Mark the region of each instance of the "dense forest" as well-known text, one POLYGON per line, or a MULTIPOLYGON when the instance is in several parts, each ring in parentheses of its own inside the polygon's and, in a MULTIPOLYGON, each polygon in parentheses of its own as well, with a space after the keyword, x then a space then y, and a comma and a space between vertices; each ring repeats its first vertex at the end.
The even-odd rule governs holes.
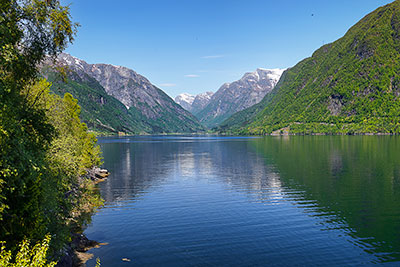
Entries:
POLYGON ((47 57, 55 58, 72 41, 78 25, 72 23, 68 7, 62 6, 58 0, 26 0, 22 1, 11 0, 0 2, 0 135, 0 239, 2 243, 0 262, 2 266, 11 266, 15 260, 26 267, 29 260, 39 265, 46 261, 45 253, 48 248, 47 257, 53 260, 57 260, 66 244, 71 240, 71 233, 80 229, 87 221, 91 212, 101 204, 101 200, 93 188, 93 184, 90 179, 86 178, 88 169, 100 164, 100 152, 94 135, 89 133, 86 126, 79 119, 80 108, 76 100, 69 93, 61 97, 49 91, 51 84, 40 76, 38 66, 47 57), (32 243, 43 242, 29 252, 28 240, 32 243), (21 242, 20 253, 14 258, 21 242))
POLYGON ((389 133, 394 134, 400 134, 400 107, 399 103, 400 89, 400 1, 395 1, 390 4, 379 8, 366 16, 350 29, 342 38, 319 49, 310 57, 305 59, 286 71, 273 91, 263 99, 260 104, 238 113, 219 125, 218 131, 232 134, 268 134, 275 133, 312 134, 316 133, 339 134, 389 133))

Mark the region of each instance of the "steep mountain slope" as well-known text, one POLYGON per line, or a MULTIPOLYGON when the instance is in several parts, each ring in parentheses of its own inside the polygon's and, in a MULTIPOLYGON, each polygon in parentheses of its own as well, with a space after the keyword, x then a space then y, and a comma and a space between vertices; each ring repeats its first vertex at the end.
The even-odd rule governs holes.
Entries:
POLYGON ((288 69, 272 93, 265 98, 257 109, 247 109, 221 124, 219 130, 225 132, 248 134, 259 134, 288 131, 294 133, 400 133, 400 1, 396 1, 380 8, 365 17, 348 31, 344 37, 319 49, 309 58, 302 61, 292 68, 288 69))
POLYGON ((195 96, 187 93, 182 93, 175 97, 175 102, 180 105, 185 109, 189 111, 191 111, 193 100, 194 102, 195 96))
POLYGON ((183 93, 179 95, 175 98, 175 102, 177 103, 190 112, 195 115, 206 106, 209 102, 211 98, 214 93, 212 92, 205 92, 199 94, 195 96, 187 93, 183 93))
POLYGON ((129 134, 142 134, 152 132, 152 126, 146 123, 144 118, 139 111, 132 109, 130 111, 118 100, 106 93, 104 88, 93 78, 87 75, 82 77, 77 75, 73 72, 69 72, 66 82, 64 77, 53 69, 47 66, 41 70, 44 75, 52 84, 51 90, 55 93, 61 96, 68 92, 78 99, 81 109, 81 120, 87 124, 89 128, 97 132, 105 134, 115 134, 119 132, 123 132, 129 134))
MULTIPOLYGON (((126 108, 134 124, 127 127, 138 129, 142 132, 151 133, 171 133, 176 132, 185 133, 201 131, 204 129, 195 117, 173 101, 172 99, 161 90, 150 83, 146 78, 127 68, 123 67, 104 64, 89 64, 68 54, 63 53, 59 56, 57 64, 68 67, 68 78, 80 84, 88 79, 88 77, 94 79, 104 90, 109 95, 120 101, 126 108)), ((79 101, 87 101, 78 98, 79 101)), ((86 96, 81 94, 81 98, 86 96)))
POLYGON ((211 99, 214 94, 213 92, 205 92, 197 95, 196 96, 191 106, 191 111, 195 116, 203 109, 207 106, 211 99))
POLYGON ((259 113, 264 110, 266 105, 269 103, 276 93, 281 84, 286 78, 286 73, 289 71, 287 70, 282 74, 280 79, 276 85, 274 90, 268 94, 258 103, 248 108, 238 112, 234 114, 217 126, 213 130, 217 131, 221 133, 238 134, 243 133, 247 134, 245 127, 252 122, 259 113))
POLYGON ((239 80, 231 83, 226 83, 220 87, 218 91, 212 96, 208 104, 200 111, 196 115, 207 127, 212 127, 223 121, 233 114, 258 103, 263 99, 263 97, 273 89, 278 81, 283 71, 279 69, 274 69, 270 70, 266 69, 257 69, 255 72, 247 73, 239 80))

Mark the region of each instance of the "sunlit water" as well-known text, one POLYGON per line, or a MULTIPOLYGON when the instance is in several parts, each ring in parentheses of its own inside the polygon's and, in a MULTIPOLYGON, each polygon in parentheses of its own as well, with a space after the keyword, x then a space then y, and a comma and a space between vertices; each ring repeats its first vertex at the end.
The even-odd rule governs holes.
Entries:
POLYGON ((290 266, 364 265, 381 264, 400 267, 400 137, 357 136, 272 137, 258 138, 201 137, 153 137, 142 137, 101 138, 99 142, 104 156, 104 166, 112 173, 108 180, 98 185, 106 204, 93 218, 92 224, 84 231, 89 238, 110 244, 90 251, 96 256, 88 262, 88 266, 95 266, 95 257, 100 257, 102 266, 290 266), (128 258, 131 262, 124 262, 121 258, 128 258))

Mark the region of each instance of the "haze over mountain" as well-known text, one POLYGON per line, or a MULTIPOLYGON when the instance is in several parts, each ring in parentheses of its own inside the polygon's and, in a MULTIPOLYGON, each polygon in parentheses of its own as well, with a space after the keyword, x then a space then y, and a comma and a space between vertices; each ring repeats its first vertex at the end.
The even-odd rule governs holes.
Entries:
POLYGON ((206 92, 196 95, 192 95, 187 93, 183 93, 179 95, 175 98, 175 102, 181 105, 181 106, 195 115, 208 104, 211 98, 214 93, 212 92, 206 92))
POLYGON ((264 69, 260 68, 255 71, 247 73, 239 80, 231 83, 227 83, 223 84, 202 109, 194 113, 202 123, 209 127, 212 127, 223 121, 230 116, 235 113, 258 103, 262 100, 265 95, 272 91, 284 70, 280 69, 264 69))
POLYGON ((225 132, 248 134, 281 133, 289 132, 294 133, 400 133, 400 5, 400 1, 396 1, 374 11, 362 19, 347 32, 345 36, 334 42, 323 46, 310 57, 305 59, 285 72, 275 89, 269 94, 257 105, 236 114, 220 125, 219 130, 225 132))
MULTIPOLYGON (((69 84, 54 80, 58 86, 54 90, 61 94, 66 92, 70 92, 80 101, 84 115, 83 120, 87 122, 90 127, 107 129, 113 131, 126 131, 130 133, 151 133, 194 132, 204 130, 195 117, 176 103, 160 89, 150 83, 148 79, 132 70, 121 66, 117 66, 106 64, 89 64, 82 60, 62 52, 58 58, 57 65, 67 67, 67 73, 69 84), (106 107, 109 112, 118 114, 107 114, 99 115, 92 111, 93 105, 90 110, 84 111, 90 103, 106 107), (96 90, 90 94, 83 94, 81 90, 90 91, 96 90), (120 120, 118 127, 112 127, 115 123, 114 120, 120 120), (122 108, 115 100, 123 104, 126 108, 122 108), (113 108, 108 106, 113 103, 113 108)), ((54 79, 55 75, 48 74, 54 79)))
POLYGON ((175 97, 175 102, 182 106, 185 109, 189 111, 191 111, 192 104, 195 98, 195 96, 187 93, 182 93, 175 97))

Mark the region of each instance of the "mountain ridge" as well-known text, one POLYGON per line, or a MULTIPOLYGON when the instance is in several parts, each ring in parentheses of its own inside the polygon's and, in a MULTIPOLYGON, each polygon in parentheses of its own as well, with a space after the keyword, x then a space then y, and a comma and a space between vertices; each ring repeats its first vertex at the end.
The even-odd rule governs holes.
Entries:
MULTIPOLYGON (((88 85, 89 80, 94 79, 97 83, 96 88, 102 87, 106 94, 117 100, 125 106, 126 111, 120 110, 122 113, 127 112, 130 119, 125 119, 126 122, 130 121, 125 128, 132 129, 137 129, 132 133, 189 133, 203 131, 204 127, 200 124, 196 118, 177 104, 166 94, 162 90, 151 84, 147 78, 126 67, 107 64, 90 64, 83 60, 62 52, 57 59, 56 63, 47 62, 47 65, 51 64, 67 68, 66 74, 69 82, 73 81, 75 87, 74 92, 80 102, 87 102, 86 96, 79 93, 78 88, 82 90, 82 83, 89 87, 94 84, 92 80, 88 85), (139 127, 135 127, 131 123, 139 125, 139 127)), ((58 89, 58 93, 67 92, 66 88, 73 89, 66 83, 61 83, 59 80, 57 83, 59 87, 64 87, 63 91, 58 89)), ((108 118, 108 124, 112 124, 112 118, 108 118)))
POLYGON ((180 105, 185 109, 191 112, 192 104, 196 96, 186 93, 182 93, 180 94, 174 98, 174 101, 178 104, 180 105))
POLYGON ((314 52, 312 56, 301 61, 293 67, 287 70, 284 76, 269 96, 265 97, 257 111, 251 108, 233 116, 221 124, 217 131, 228 133, 253 134, 289 133, 310 134, 317 133, 340 134, 385 133, 400 133, 400 68, 400 0, 379 8, 367 15, 348 30, 344 36, 332 43, 323 46, 314 52))
POLYGON ((207 105, 203 109, 196 113, 197 118, 208 127, 213 127, 220 123, 235 113, 259 103, 275 86, 284 70, 282 69, 269 69, 259 68, 252 72, 248 72, 243 75, 241 79, 230 83, 224 83, 212 97, 207 105))
POLYGON ((208 104, 211 98, 214 93, 210 91, 208 91, 196 95, 192 95, 187 93, 182 93, 175 97, 175 102, 179 104, 184 108, 192 113, 192 114, 196 116, 196 114, 208 104))

